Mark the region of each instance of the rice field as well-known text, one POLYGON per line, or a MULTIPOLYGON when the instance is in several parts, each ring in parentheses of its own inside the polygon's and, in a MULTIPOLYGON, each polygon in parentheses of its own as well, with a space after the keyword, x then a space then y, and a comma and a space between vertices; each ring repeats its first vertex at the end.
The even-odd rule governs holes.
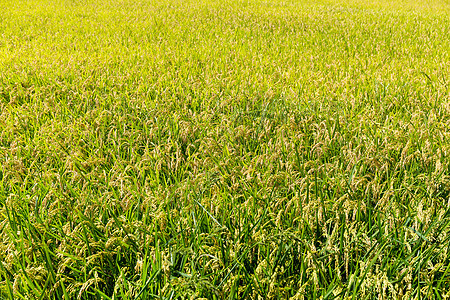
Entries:
POLYGON ((450 2, 446 0, 347 0, 312 1, 306 0, 0 0, 0 299, 440 299, 450 299, 450 2))

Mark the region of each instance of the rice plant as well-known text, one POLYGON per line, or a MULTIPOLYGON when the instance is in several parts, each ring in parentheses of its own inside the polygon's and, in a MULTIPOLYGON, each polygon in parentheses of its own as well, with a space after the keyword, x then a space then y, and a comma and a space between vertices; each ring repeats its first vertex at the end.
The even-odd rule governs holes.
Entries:
POLYGON ((450 291, 450 3, 442 0, 419 1, 261 0, 96 0, 0 0, 0 299, 449 299, 450 291))

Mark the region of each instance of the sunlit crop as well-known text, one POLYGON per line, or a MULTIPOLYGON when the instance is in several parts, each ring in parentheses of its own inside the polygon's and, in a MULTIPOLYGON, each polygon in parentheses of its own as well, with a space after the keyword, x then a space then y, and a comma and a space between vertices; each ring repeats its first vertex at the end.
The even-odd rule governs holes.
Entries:
POLYGON ((203 0, 0 0, 0 299, 449 299, 450 289, 450 3, 444 0, 261 1, 203 0))

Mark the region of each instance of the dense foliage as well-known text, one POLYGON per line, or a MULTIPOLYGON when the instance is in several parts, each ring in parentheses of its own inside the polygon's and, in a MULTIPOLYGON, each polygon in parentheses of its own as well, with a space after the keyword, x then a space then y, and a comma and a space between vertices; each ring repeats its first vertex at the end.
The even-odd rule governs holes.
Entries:
POLYGON ((351 1, 306 1, 88 0, 0 0, 0 298, 13 299, 330 299, 334 298, 389 299, 449 298, 450 292, 450 7, 447 1, 351 1))

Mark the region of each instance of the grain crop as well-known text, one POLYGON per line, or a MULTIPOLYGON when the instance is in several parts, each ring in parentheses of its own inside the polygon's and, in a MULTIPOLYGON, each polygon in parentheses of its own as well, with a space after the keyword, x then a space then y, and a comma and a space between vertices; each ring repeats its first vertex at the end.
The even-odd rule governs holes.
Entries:
POLYGON ((0 299, 450 299, 450 2, 446 0, 327 0, 317 1, 301 0, 0 0, 0 299))

